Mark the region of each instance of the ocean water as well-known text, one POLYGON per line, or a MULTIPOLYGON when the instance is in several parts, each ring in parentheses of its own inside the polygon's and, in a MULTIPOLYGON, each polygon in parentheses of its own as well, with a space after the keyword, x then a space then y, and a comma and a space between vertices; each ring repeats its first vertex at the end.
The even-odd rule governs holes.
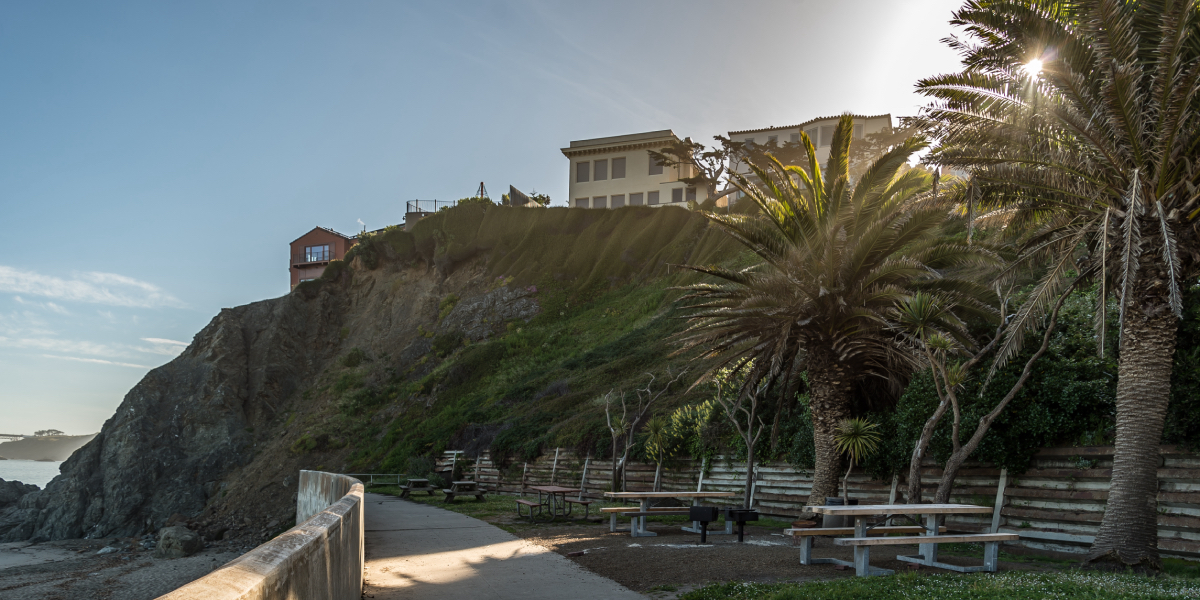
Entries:
POLYGON ((36 485, 44 489, 47 483, 59 474, 60 461, 48 462, 21 460, 0 460, 0 478, 9 481, 15 480, 23 483, 36 485))

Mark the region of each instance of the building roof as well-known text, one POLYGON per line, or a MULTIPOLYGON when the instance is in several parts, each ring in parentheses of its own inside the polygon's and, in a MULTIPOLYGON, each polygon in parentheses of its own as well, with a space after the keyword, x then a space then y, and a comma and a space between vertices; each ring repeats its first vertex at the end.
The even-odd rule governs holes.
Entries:
POLYGON ((635 149, 659 147, 670 141, 676 141, 680 140, 670 129, 648 132, 582 140, 571 141, 569 147, 561 149, 562 153, 568 157, 578 155, 635 149))
MULTIPOLYGON (((802 128, 808 125, 821 121, 833 120, 840 119, 841 115, 833 115, 835 116, 818 117, 799 124, 794 125, 735 131, 730 131, 728 135, 733 135, 771 131, 802 128)), ((887 117, 890 125, 891 116, 889 112, 884 114, 867 116, 867 115, 850 114, 855 119, 859 119, 866 120, 887 117)))
POLYGON ((347 236, 331 229, 318 226, 307 232, 292 242, 294 243, 310 233, 314 231, 320 230, 337 236, 347 240, 355 239, 356 236, 347 236))

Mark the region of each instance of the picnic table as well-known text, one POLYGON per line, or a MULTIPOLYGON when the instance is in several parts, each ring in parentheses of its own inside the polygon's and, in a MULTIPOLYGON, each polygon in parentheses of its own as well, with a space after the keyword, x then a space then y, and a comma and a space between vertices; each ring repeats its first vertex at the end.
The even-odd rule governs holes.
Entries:
POLYGON ((428 479, 422 478, 407 478, 406 485, 399 486, 401 487, 401 498, 409 497, 412 491, 427 491, 429 495, 433 496, 435 489, 430 484, 428 479))
POLYGON ((444 502, 452 502, 456 495, 474 495, 478 501, 484 500, 485 491, 479 487, 476 481, 453 481, 449 489, 443 489, 445 496, 444 502))
MULTIPOLYGON (((636 511, 613 511, 604 509, 612 514, 612 525, 610 529, 615 531, 615 521, 617 512, 631 517, 631 525, 630 529, 631 537, 650 537, 658 534, 646 530, 645 519, 647 515, 674 514, 688 514, 687 508, 683 508, 679 511, 659 510, 652 510, 650 504, 653 499, 691 499, 694 505, 704 498, 726 498, 735 496, 735 492, 704 492, 664 491, 662 492, 605 492, 604 497, 627 500, 638 500, 640 504, 640 509, 636 511)), ((693 522, 693 528, 684 527, 683 530, 697 533, 701 530, 699 522, 693 522)), ((732 525, 727 521, 727 533, 732 533, 732 525)))
POLYGON ((574 504, 581 504, 585 506, 585 514, 591 501, 573 500, 566 498, 566 494, 578 494, 581 489, 552 485, 530 486, 527 489, 539 492, 537 502, 521 499, 516 500, 518 516, 529 516, 531 521, 543 515, 548 515, 548 521, 560 516, 566 518, 570 516, 574 504), (521 505, 529 508, 529 515, 521 515, 521 505), (537 513, 533 513, 536 507, 537 513))
POLYGON ((939 519, 945 515, 954 514, 992 514, 993 507, 959 504, 907 504, 896 505, 813 506, 810 510, 819 514, 854 516, 855 522, 853 538, 835 538, 835 544, 854 547, 854 558, 853 563, 832 558, 813 559, 802 550, 802 564, 815 564, 830 563, 854 567, 858 576, 882 575, 893 574, 892 570, 869 566, 870 546, 882 545, 917 544, 920 554, 912 557, 897 556, 897 560, 963 572, 996 571, 999 542, 1017 540, 1019 535, 997 533, 940 535, 939 519), (984 544, 984 565, 966 567, 938 562, 937 557, 938 543, 976 542, 984 544), (884 524, 895 515, 926 515, 925 534, 914 536, 885 536, 869 537, 869 531, 879 525, 884 524), (883 522, 872 525, 868 523, 868 519, 883 517, 883 522))

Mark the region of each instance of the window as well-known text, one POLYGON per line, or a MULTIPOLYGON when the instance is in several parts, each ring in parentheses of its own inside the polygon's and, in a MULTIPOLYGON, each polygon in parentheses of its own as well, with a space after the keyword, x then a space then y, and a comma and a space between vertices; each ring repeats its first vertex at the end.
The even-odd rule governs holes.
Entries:
POLYGON ((649 166, 648 175, 663 175, 663 165, 656 159, 652 155, 649 158, 649 166))
POLYGON ((608 161, 607 159, 601 160, 594 161, 593 176, 593 181, 601 181, 607 179, 608 161))
POLYGON ((612 159, 612 179, 623 179, 626 175, 626 158, 621 157, 612 159))
POLYGON ((581 162, 577 164, 577 175, 576 182, 589 182, 590 162, 581 162))
POLYGON ((809 138, 811 143, 815 146, 819 145, 819 127, 813 127, 806 130, 805 131, 809 138))
POLYGON ((864 125, 858 124, 853 126, 853 138, 857 140, 863 139, 864 135, 864 125))
POLYGON ((617 208, 625 206, 625 194, 618 194, 610 196, 611 202, 611 208, 617 208))
POLYGON ((831 146, 832 138, 835 127, 836 126, 830 125, 820 127, 820 146, 831 146))
POLYGON ((575 206, 579 208, 588 208, 588 198, 575 198, 575 206))
POLYGON ((791 134, 790 135, 790 142, 797 143, 800 141, 800 134, 798 133, 793 133, 791 134))
POLYGON ((686 189, 686 198, 688 202, 696 202, 697 196, 696 187, 690 187, 686 189))
POLYGON ((755 138, 751 137, 752 138, 746 138, 743 142, 747 145, 754 145, 755 143, 755 138))
POLYGON ((643 203, 643 193, 631 193, 629 196, 629 204, 632 206, 641 206, 643 203))
POLYGON ((672 203, 678 203, 683 201, 683 188, 677 188, 672 190, 672 203))
POLYGON ((592 198, 592 208, 597 208, 601 209, 606 208, 606 201, 607 197, 603 196, 598 196, 592 198))
POLYGON ((305 262, 321 262, 330 260, 330 247, 327 243, 326 245, 314 246, 305 247, 305 262))
POLYGON ((647 193, 647 205, 659 205, 659 191, 652 191, 647 193))
POLYGON ((777 145, 778 143, 778 136, 776 135, 771 135, 773 136, 768 136, 767 141, 768 145, 777 145))

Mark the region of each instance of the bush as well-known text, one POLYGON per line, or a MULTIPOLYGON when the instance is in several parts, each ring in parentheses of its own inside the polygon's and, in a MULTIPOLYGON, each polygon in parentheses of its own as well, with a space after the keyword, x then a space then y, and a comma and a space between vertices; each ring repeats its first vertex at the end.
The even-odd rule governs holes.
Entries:
POLYGON ((356 347, 350 350, 343 358, 341 362, 343 367, 350 368, 355 368, 362 364, 362 363, 370 360, 364 351, 356 347))

